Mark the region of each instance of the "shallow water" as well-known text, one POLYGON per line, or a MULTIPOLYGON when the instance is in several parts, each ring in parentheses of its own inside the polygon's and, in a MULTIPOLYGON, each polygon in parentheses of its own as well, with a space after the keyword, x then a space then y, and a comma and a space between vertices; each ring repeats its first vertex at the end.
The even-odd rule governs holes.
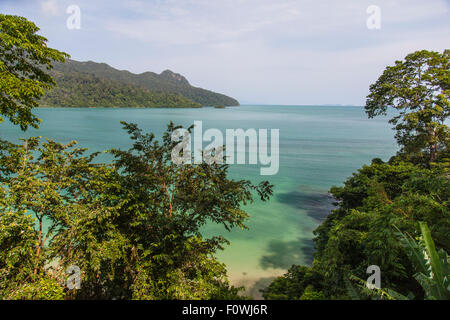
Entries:
POLYGON ((376 157, 386 160, 396 152, 397 147, 386 118, 368 119, 362 107, 338 106, 243 106, 223 109, 206 108, 200 109, 82 109, 44 108, 34 111, 43 121, 39 130, 30 129, 25 134, 7 122, 0 124, 0 138, 16 142, 20 138, 39 135, 64 143, 74 140, 91 151, 99 151, 114 148, 129 148, 132 144, 119 121, 135 122, 143 129, 160 136, 169 121, 187 127, 197 120, 203 120, 203 131, 209 128, 218 128, 225 134, 225 129, 272 129, 280 129, 279 153, 281 166, 277 175, 260 177, 260 165, 232 165, 231 170, 232 177, 249 179, 255 182, 268 179, 275 187, 275 194, 267 204, 257 201, 246 208, 251 216, 248 224, 249 230, 234 230, 228 233, 220 226, 207 226, 205 234, 222 234, 231 241, 231 245, 218 255, 220 260, 226 263, 232 284, 246 285, 248 292, 258 297, 258 289, 266 284, 275 276, 281 274, 292 264, 310 264, 313 250, 312 232, 332 209, 331 199, 327 192, 331 186, 340 184, 357 169, 376 157))

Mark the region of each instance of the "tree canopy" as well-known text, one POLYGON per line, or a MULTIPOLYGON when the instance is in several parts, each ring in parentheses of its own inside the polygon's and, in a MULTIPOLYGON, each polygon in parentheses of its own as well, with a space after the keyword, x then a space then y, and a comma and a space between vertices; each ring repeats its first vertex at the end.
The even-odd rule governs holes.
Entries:
MULTIPOLYGON (((50 48, 46 45, 47 39, 36 33, 40 30, 35 24, 22 17, 0 14, 0 114, 4 116, 16 125, 20 126, 22 130, 26 130, 30 126, 37 128, 40 121, 32 112, 32 109, 38 106, 38 100, 45 94, 46 90, 50 89, 55 83, 48 72, 52 67, 52 62, 57 61, 63 62, 68 55, 55 49, 50 48)), ((0 117, 0 122, 4 119, 0 117)))
POLYGON ((396 138, 403 154, 424 163, 434 162, 441 154, 441 150, 448 150, 449 138, 449 128, 444 123, 450 112, 450 50, 440 53, 423 50, 409 54, 403 61, 396 61, 395 65, 387 68, 375 83, 371 85, 365 108, 370 118, 385 113, 389 107, 395 108, 399 114, 392 118, 389 122, 395 125, 396 138))
POLYGON ((52 71, 51 74, 57 84, 54 88, 46 93, 40 101, 40 106, 45 107, 74 107, 78 108, 99 107, 109 107, 148 108, 200 108, 202 105, 186 98, 181 95, 172 93, 154 91, 150 91, 141 87, 120 83, 120 82, 99 77, 89 73, 75 73, 69 72, 63 73, 56 71, 52 71))
POLYGON ((228 106, 239 106, 239 101, 225 95, 192 86, 184 76, 167 70, 159 74, 152 72, 145 72, 138 75, 125 70, 118 70, 104 63, 99 63, 91 61, 81 62, 69 59, 64 63, 55 63, 52 75, 58 84, 56 88, 43 97, 43 105, 67 107, 86 107, 83 103, 93 106, 115 107, 119 106, 136 107, 193 107, 221 105, 228 106), (158 96, 167 100, 158 99, 158 96), (101 91, 105 90, 108 94, 101 91))

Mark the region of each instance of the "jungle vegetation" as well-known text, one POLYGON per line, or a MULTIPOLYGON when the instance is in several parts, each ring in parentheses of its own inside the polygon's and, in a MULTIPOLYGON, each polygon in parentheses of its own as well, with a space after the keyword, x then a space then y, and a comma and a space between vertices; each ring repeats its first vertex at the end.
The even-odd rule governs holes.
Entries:
POLYGON ((84 107, 88 106, 101 107, 195 107, 220 105, 229 106, 238 106, 239 102, 235 99, 222 94, 191 86, 187 79, 181 75, 168 70, 164 71, 160 74, 149 72, 138 74, 115 69, 105 63, 83 62, 68 59, 63 63, 56 60, 49 74, 56 80, 57 86, 46 94, 40 102, 41 106, 62 107, 84 107))
POLYGON ((108 107, 151 108, 199 108, 203 106, 178 94, 152 91, 139 87, 126 84, 122 84, 116 81, 101 78, 89 73, 54 73, 53 77, 57 83, 56 87, 47 92, 40 102, 40 107, 71 107, 78 108, 99 107, 110 108, 108 107))

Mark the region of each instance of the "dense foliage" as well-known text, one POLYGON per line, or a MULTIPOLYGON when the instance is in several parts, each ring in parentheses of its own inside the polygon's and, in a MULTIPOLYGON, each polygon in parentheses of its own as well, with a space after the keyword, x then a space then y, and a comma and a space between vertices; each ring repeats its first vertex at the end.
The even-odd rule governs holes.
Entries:
MULTIPOLYGON (((13 123, 20 126, 24 131, 29 126, 37 128, 39 121, 31 112, 32 108, 39 106, 37 100, 45 94, 45 90, 49 89, 55 84, 52 78, 47 71, 52 68, 51 62, 56 60, 63 62, 68 55, 46 46, 47 39, 37 34, 39 28, 33 23, 21 17, 0 14, 0 114, 4 116, 13 123)), ((0 117, 0 123, 4 119, 0 117)))
MULTIPOLYGON (((388 107, 394 107, 401 113, 390 121, 395 127, 397 140, 401 148, 398 154, 385 163, 378 159, 360 169, 340 187, 332 187, 331 192, 335 199, 337 207, 314 232, 316 248, 312 267, 293 266, 287 274, 276 279, 263 293, 266 299, 302 299, 305 293, 314 292, 317 298, 336 299, 348 299, 354 297, 354 290, 349 290, 349 280, 354 279, 367 279, 366 268, 375 264, 381 268, 382 287, 395 291, 400 296, 408 296, 416 298, 441 299, 449 296, 443 294, 430 296, 425 281, 418 281, 417 274, 421 272, 410 260, 410 252, 398 235, 398 231, 416 237, 420 237, 419 224, 429 225, 437 249, 448 253, 450 249, 449 178, 448 143, 449 139, 449 129, 445 122, 449 115, 450 75, 448 51, 442 53, 420 51, 407 56, 404 61, 397 61, 395 67, 389 67, 372 87, 365 109, 370 117, 385 113, 388 107)), ((449 270, 445 269, 444 277, 449 278, 449 270)))
POLYGON ((85 94, 89 94, 89 104, 91 100, 108 102, 106 106, 111 107, 128 102, 135 106, 149 98, 151 100, 144 104, 149 106, 164 104, 163 98, 167 98, 166 105, 179 107, 196 105, 207 106, 221 105, 228 106, 239 106, 238 101, 225 95, 194 87, 182 76, 167 70, 159 74, 148 72, 138 74, 117 70, 104 63, 86 62, 81 62, 69 60, 65 63, 55 63, 53 75, 61 89, 49 93, 44 102, 52 106, 78 106, 83 101, 85 94), (102 89, 108 89, 113 96, 106 96, 102 93, 102 89), (131 91, 136 91, 138 96, 133 102, 134 95, 131 91), (148 92, 152 93, 156 97, 150 97, 148 92), (92 83, 97 81, 102 83, 96 85, 92 83), (70 97, 70 103, 65 100, 70 97), (120 97, 115 97, 116 93, 120 97))
MULTIPOLYGON (((450 259, 447 252, 442 248, 438 251, 432 238, 428 225, 424 222, 420 222, 420 236, 415 238, 400 231, 398 234, 400 243, 404 246, 406 253, 416 272, 413 276, 423 289, 424 295, 424 299, 433 300, 450 300, 450 280, 448 276, 450 271, 450 259)), ((352 275, 347 283, 348 292, 351 298, 360 300, 370 298, 393 300, 409 300, 417 298, 411 292, 406 296, 390 288, 377 288, 372 286, 368 286, 365 281, 352 275), (354 288, 355 282, 359 290, 354 288)))
POLYGON ((40 106, 47 107, 76 107, 80 108, 97 107, 119 107, 142 108, 197 108, 202 106, 180 95, 176 94, 160 92, 154 92, 135 86, 120 83, 116 81, 109 80, 87 73, 70 73, 52 72, 57 85, 54 89, 50 90, 40 101, 40 106))

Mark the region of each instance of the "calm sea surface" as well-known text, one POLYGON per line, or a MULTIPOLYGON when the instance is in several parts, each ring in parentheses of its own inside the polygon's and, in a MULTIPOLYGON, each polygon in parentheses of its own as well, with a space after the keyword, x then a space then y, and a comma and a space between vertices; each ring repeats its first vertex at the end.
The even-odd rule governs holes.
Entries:
POLYGON ((277 175, 261 177, 259 165, 232 165, 230 174, 237 179, 245 178, 257 182, 268 179, 275 187, 275 194, 267 204, 257 201, 246 208, 251 216, 248 224, 249 230, 236 230, 229 232, 218 226, 207 226, 204 231, 206 235, 221 234, 231 240, 231 245, 217 255, 227 266, 230 278, 234 284, 245 285, 256 298, 259 290, 275 276, 281 274, 292 264, 310 264, 313 249, 312 232, 331 210, 332 206, 328 191, 332 185, 339 185, 356 170, 376 156, 386 161, 398 150, 386 118, 368 119, 362 107, 336 106, 258 106, 254 105, 222 109, 207 108, 197 109, 84 109, 42 108, 34 111, 43 121, 39 130, 31 129, 24 133, 7 122, 0 124, 0 138, 17 142, 19 138, 39 135, 64 143, 75 140, 82 146, 93 152, 115 148, 129 149, 131 142, 119 122, 123 121, 136 123, 143 129, 161 136, 170 120, 187 127, 197 120, 203 121, 203 131, 209 128, 221 129, 225 137, 225 129, 272 129, 280 129, 279 153, 280 157, 280 168, 277 175))

